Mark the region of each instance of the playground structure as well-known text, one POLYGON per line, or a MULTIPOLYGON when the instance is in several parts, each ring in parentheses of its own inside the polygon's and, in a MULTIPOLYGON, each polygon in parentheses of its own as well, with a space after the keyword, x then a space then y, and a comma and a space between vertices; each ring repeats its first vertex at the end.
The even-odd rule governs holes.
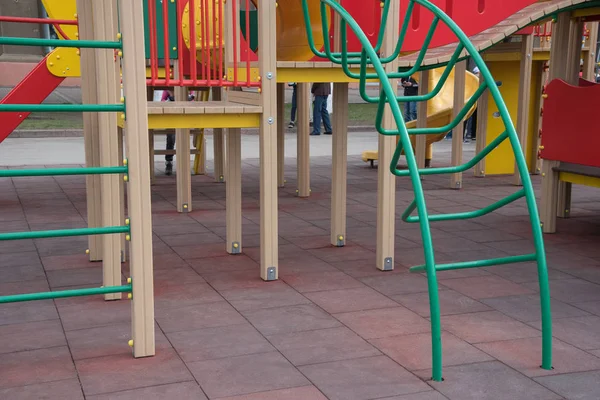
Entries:
MULTIPOLYGON (((90 236, 90 260, 103 261, 104 287, 99 289, 0 297, 0 303, 87 294, 108 294, 107 299, 117 299, 120 292, 131 292, 134 357, 154 355, 152 283, 152 251, 150 201, 149 130, 175 129, 177 137, 178 212, 192 212, 189 153, 190 129, 226 129, 226 147, 223 140, 224 131, 216 132, 215 143, 227 156, 215 161, 215 169, 226 170, 227 234, 225 250, 232 255, 242 253, 241 174, 241 128, 258 127, 260 131, 261 279, 269 281, 278 279, 277 185, 283 186, 283 89, 286 82, 298 82, 298 106, 306 103, 309 82, 334 82, 334 113, 331 244, 342 247, 345 241, 347 107, 348 83, 358 81, 365 101, 378 104, 376 127, 380 134, 378 154, 380 165, 390 165, 392 172, 378 168, 378 215, 376 267, 385 272, 394 268, 395 176, 410 178, 416 198, 401 217, 406 222, 420 224, 426 263, 410 270, 427 272, 431 312, 434 381, 442 378, 440 314, 436 273, 440 271, 534 261, 538 264, 542 313, 543 350, 542 368, 552 368, 552 337, 548 281, 542 233, 528 168, 522 149, 524 134, 515 129, 495 78, 480 54, 519 30, 551 18, 560 11, 557 24, 573 38, 579 34, 570 24, 583 24, 577 13, 598 5, 593 1, 531 1, 492 2, 484 13, 479 2, 473 1, 459 11, 451 9, 452 2, 417 0, 399 3, 394 1, 375 2, 373 13, 363 12, 363 2, 322 0, 290 2, 291 6, 262 1, 257 9, 256 53, 251 34, 241 29, 241 20, 250 28, 251 1, 198 0, 191 8, 187 2, 120 1, 118 13, 114 0, 93 1, 77 0, 77 7, 46 0, 50 23, 65 25, 63 40, 0 38, 1 44, 52 45, 59 47, 45 63, 61 63, 65 75, 81 74, 85 105, 71 106, 34 104, 16 95, 0 106, 1 112, 85 111, 86 169, 0 171, 2 177, 87 174, 89 229, 2 234, 0 240, 57 236, 111 234, 104 237, 90 236), (536 252, 519 256, 445 264, 436 264, 429 222, 477 218, 524 197, 527 201, 536 252), (510 148, 522 188, 506 198, 477 211, 429 216, 420 179, 428 175, 451 174, 451 187, 461 187, 461 174, 479 163, 504 141, 510 148), (464 164, 459 146, 455 148, 451 167, 424 168, 426 146, 428 137, 439 137, 452 129, 461 142, 462 122, 477 105, 492 100, 504 131, 485 145, 474 159, 464 164), (419 102, 419 114, 427 114, 428 103, 436 98, 453 81, 452 119, 446 110, 440 126, 428 126, 425 118, 414 127, 403 122, 400 104, 407 99, 396 96, 397 79, 420 73, 420 94, 410 100, 419 102), (467 93, 465 56, 471 56, 481 72, 480 86, 471 93, 467 93), (142 101, 149 88, 173 88, 176 101, 160 103, 142 101), (123 239, 130 242, 131 283, 120 285, 123 239), (187 102, 187 90, 211 89, 213 101, 187 102), (369 97, 364 89, 368 81, 380 81, 381 96, 369 97), (281 22, 301 12, 304 18, 290 28, 281 22), (120 72, 124 91, 123 102, 117 105, 120 72), (127 183, 127 215, 125 209, 121 174, 127 183), (396 169, 402 153, 406 158, 408 170, 396 169), (63 51, 81 58, 80 65, 67 55, 56 56, 63 51), (71 19, 77 11, 78 31, 71 19), (446 13, 435 4, 444 2, 446 13), (328 41, 322 36, 333 28, 328 41)), ((298 196, 310 196, 307 108, 300 107, 298 129, 298 196)), ((553 44, 551 62, 557 59, 558 47, 553 44)))
MULTIPOLYGON (((454 101, 454 70, 452 70, 446 81, 443 85, 439 93, 431 101, 427 102, 427 116, 426 127, 440 127, 448 125, 452 120, 453 107, 454 101)), ((465 75, 465 80, 464 97, 463 102, 467 102, 475 93, 479 85, 479 79, 472 73, 466 70, 465 75)), ((433 144, 445 138, 448 132, 445 133, 428 135, 426 141, 425 166, 429 167, 433 156, 433 144)), ((428 87, 434 87, 438 84, 445 68, 436 68, 429 73, 429 78, 428 87)), ((378 159, 377 151, 371 150, 363 152, 362 157, 363 161, 368 162, 373 166, 374 161, 378 159)), ((406 122, 406 126, 411 129, 416 127, 419 119, 406 122)), ((474 105, 468 112, 464 119, 469 119, 475 111, 477 105, 474 105)), ((414 149, 416 144, 416 137, 412 137, 411 142, 414 149)))

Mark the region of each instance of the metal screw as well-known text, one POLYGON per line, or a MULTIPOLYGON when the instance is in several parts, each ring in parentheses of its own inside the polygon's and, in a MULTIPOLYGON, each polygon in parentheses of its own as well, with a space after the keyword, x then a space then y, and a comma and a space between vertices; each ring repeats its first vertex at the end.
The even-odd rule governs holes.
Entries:
POLYGON ((269 80, 273 78, 273 76, 272 72, 268 72, 266 75, 269 80))
POLYGON ((268 123, 271 124, 273 124, 274 123, 274 119, 271 117, 268 118, 268 123))

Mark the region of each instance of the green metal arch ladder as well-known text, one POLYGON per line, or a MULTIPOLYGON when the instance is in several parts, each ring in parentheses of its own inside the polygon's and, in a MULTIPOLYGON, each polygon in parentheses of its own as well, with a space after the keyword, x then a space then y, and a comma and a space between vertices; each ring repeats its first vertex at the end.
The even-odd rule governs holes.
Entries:
MULTIPOLYGON (((0 170, 0 178, 82 175, 121 174, 127 175, 129 170, 125 159, 124 166, 57 168, 27 169, 12 169, 0 170)), ((115 226, 21 232, 0 233, 0 241, 96 235, 115 234, 131 234, 130 226, 127 219, 125 226, 115 226)), ((128 279, 127 284, 118 286, 110 286, 94 288, 86 288, 57 291, 0 296, 0 304, 17 302, 116 293, 132 293, 132 279, 128 279)), ((0 113, 7 112, 126 112, 125 102, 117 104, 0 104, 0 113)), ((95 49, 123 49, 122 41, 67 40, 9 37, 0 37, 0 44, 7 45, 36 46, 48 46, 95 49)))
POLYGON ((433 380, 442 381, 442 350, 440 312, 436 272, 446 270, 481 267, 531 261, 537 262, 541 304, 542 330, 542 369, 552 369, 552 332, 548 276, 542 231, 534 192, 524 156, 516 131, 496 83, 478 51, 454 21, 439 8, 426 0, 410 0, 400 31, 400 35, 393 54, 383 58, 378 55, 382 44, 391 1, 399 0, 382 0, 382 17, 378 40, 374 48, 353 17, 336 0, 321 0, 321 20, 326 33, 329 8, 340 16, 341 52, 331 52, 329 41, 325 40, 324 53, 315 47, 307 1, 302 0, 308 41, 313 53, 341 66, 348 76, 359 80, 361 96, 366 102, 379 104, 375 125, 378 132, 383 135, 396 135, 400 137, 389 169, 396 176, 411 178, 415 198, 402 215, 402 220, 409 223, 420 223, 426 264, 410 268, 410 272, 425 271, 427 276, 431 316, 433 380), (458 39, 457 47, 436 87, 428 94, 410 97, 410 101, 428 101, 439 93, 455 64, 459 61, 464 50, 471 56, 479 69, 483 82, 451 123, 443 127, 407 129, 399 105, 407 99, 396 95, 389 80, 407 77, 420 70, 431 40, 440 21, 446 25, 458 39), (468 219, 488 214, 523 197, 526 199, 532 230, 535 251, 531 254, 445 264, 436 264, 429 222, 468 219), (421 179, 421 175, 449 174, 466 171, 474 166, 508 138, 511 145, 523 187, 516 192, 482 209, 469 212, 428 215, 421 179), (449 167, 419 169, 409 136, 448 132, 458 125, 486 89, 490 91, 506 130, 471 160, 461 165, 449 167), (419 5, 433 14, 434 18, 426 38, 413 67, 405 71, 386 73, 383 65, 394 61, 399 55, 415 5, 419 5), (346 39, 349 26, 362 44, 362 52, 348 52, 346 39), (390 108, 398 130, 384 129, 382 125, 383 115, 386 103, 390 108), (366 92, 366 79, 379 79, 380 85, 380 97, 369 97, 366 92), (398 160, 404 151, 408 170, 397 170, 398 160), (348 68, 352 64, 360 64, 360 73, 354 73, 348 68), (376 73, 367 73, 367 67, 374 69, 376 73), (417 216, 410 215, 416 208, 417 216))

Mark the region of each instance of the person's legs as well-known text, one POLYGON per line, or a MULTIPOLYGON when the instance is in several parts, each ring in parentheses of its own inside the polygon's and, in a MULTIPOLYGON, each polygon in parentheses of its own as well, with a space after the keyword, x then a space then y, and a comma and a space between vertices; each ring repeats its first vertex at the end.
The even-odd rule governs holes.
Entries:
POLYGON ((415 102, 410 102, 408 103, 409 107, 409 121, 416 120, 417 118, 417 103, 415 102))
POLYGON ((329 114, 327 108, 328 96, 322 96, 323 98, 321 113, 322 118, 324 127, 324 133, 327 134, 332 134, 332 128, 329 114))
POLYGON ((289 128, 293 128, 295 125, 296 114, 297 108, 297 86, 293 86, 292 98, 292 102, 291 111, 290 122, 288 126, 289 128))
POLYGON ((323 96, 315 96, 313 110, 313 130, 311 134, 312 135, 320 135, 321 116, 322 110, 323 96))
MULTIPOLYGON (((165 172, 168 176, 172 174, 173 166, 172 161, 173 163, 173 155, 171 154, 167 154, 169 155, 165 155, 166 167, 165 172)), ((166 150, 174 150, 175 146, 175 141, 176 135, 174 134, 167 134, 166 137, 166 150)))

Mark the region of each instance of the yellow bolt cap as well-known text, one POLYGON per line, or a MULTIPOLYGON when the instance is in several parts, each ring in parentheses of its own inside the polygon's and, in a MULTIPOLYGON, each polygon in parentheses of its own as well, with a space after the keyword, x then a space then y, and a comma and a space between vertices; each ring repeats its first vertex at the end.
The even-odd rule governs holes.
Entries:
POLYGON ((128 225, 130 224, 130 219, 128 218, 126 219, 125 220, 125 224, 128 225))
POLYGON ((88 249, 86 249, 85 252, 86 254, 90 254, 90 250, 88 249))
POLYGON ((128 343, 129 347, 133 347, 134 343, 134 342, 133 340, 129 340, 128 343))
POLYGON ((128 177, 126 174, 123 178, 124 181, 127 182, 128 182, 128 177))
POLYGON ((132 299, 133 295, 132 297, 132 293, 128 293, 128 297, 127 295, 128 299, 132 299))
POLYGON ((121 39, 122 38, 122 34, 121 33, 117 33, 117 37, 116 35, 117 39, 121 39))
POLYGON ((128 278, 127 279, 127 283, 129 283, 129 285, 132 281, 131 277, 130 277, 128 278))
POLYGON ((238 248, 239 246, 239 244, 235 243, 233 245, 234 248, 238 248))
POLYGON ((128 241, 132 240, 131 239, 131 236, 130 235, 126 235, 125 239, 128 241))

